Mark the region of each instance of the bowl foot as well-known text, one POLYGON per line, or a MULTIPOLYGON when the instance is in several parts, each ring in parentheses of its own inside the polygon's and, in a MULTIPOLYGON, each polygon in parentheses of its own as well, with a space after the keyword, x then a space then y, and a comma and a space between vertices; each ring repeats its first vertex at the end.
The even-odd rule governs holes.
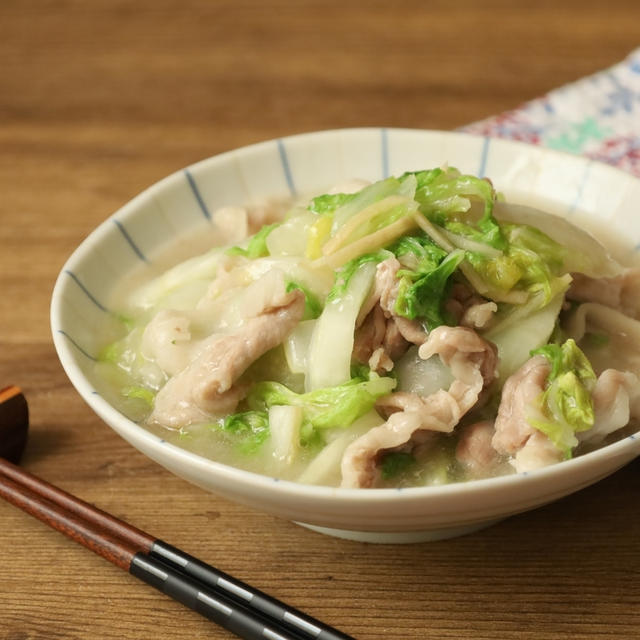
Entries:
POLYGON ((455 527, 441 528, 424 531, 392 532, 360 531, 356 531, 324 527, 298 522, 296 524, 325 535, 362 542, 384 544, 407 544, 442 540, 456 537, 472 533, 496 524, 501 519, 496 519, 472 524, 455 527))

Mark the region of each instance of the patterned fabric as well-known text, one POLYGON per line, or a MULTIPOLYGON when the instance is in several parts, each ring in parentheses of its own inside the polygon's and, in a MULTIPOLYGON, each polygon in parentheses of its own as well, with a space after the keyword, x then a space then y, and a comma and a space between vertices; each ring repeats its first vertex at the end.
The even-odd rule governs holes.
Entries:
POLYGON ((542 97, 526 103, 515 109, 463 127, 462 131, 493 137, 509 138, 581 155, 610 164, 640 176, 640 49, 636 49, 623 61, 608 69, 554 90, 542 97))

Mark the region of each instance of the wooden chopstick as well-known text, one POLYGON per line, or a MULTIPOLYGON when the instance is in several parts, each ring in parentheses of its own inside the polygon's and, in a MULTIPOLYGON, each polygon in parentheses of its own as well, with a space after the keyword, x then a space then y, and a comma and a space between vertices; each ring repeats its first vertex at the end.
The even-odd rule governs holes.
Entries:
MULTIPOLYGON (((77 522, 89 525, 105 533, 107 549, 109 539, 121 540, 129 549, 139 553, 144 553, 169 565, 213 590, 241 605, 253 608, 262 615, 288 627, 307 638, 322 640, 348 640, 348 636, 324 624, 254 588, 127 523, 68 493, 0 457, 0 496, 23 508, 8 496, 2 486, 11 483, 14 487, 22 487, 33 502, 38 496, 45 505, 58 507, 56 513, 69 515, 71 527, 77 522)), ((114 560, 98 550, 92 549, 115 564, 114 560)), ((75 540, 83 545, 89 539, 85 536, 82 540, 75 540)), ((65 530, 61 531, 74 539, 72 527, 69 535, 65 530)), ((117 565, 129 571, 130 566, 117 565)), ((39 514, 29 511, 36 518, 39 514)))
MULTIPOLYGON (((56 487, 6 460, 0 458, 0 496, 111 562, 247 640, 261 639, 274 640, 354 640, 351 637, 250 586, 131 525, 56 487)), ((0 420, 4 419, 0 401, 0 420)))
POLYGON ((138 549, 128 542, 106 532, 24 487, 3 476, 0 480, 0 496, 60 532, 169 596, 194 610, 245 640, 302 640, 305 636, 268 621, 262 616, 231 599, 212 590, 160 560, 138 549))

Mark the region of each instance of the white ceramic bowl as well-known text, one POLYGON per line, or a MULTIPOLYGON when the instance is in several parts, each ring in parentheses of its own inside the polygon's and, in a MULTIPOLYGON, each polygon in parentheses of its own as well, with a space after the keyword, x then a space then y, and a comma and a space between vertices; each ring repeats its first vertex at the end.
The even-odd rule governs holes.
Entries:
POLYGON ((269 196, 283 196, 318 192, 349 178, 375 179, 448 163, 461 171, 489 177, 510 201, 540 204, 560 215, 571 216, 580 210, 589 221, 620 227, 634 246, 640 244, 640 180, 613 168, 577 157, 519 143, 450 132, 385 129, 353 129, 311 133, 257 144, 209 158, 162 180, 133 199, 95 230, 72 255, 59 276, 53 294, 51 316, 54 343, 66 373, 82 397, 107 424, 140 451, 182 478, 224 497, 334 535, 376 542, 407 542, 438 539, 466 533, 572 493, 610 474, 640 454, 640 433, 583 456, 535 472, 438 487, 360 490, 308 486, 255 474, 217 463, 168 443, 122 415, 95 391, 93 364, 100 343, 95 328, 101 325, 111 287, 142 261, 150 264, 159 248, 197 230, 211 227, 211 212, 221 206, 244 203, 269 196))

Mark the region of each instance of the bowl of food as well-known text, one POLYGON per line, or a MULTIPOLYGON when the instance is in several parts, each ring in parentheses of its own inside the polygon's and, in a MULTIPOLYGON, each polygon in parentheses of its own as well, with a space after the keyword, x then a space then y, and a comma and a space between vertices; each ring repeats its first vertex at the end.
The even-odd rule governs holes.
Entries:
POLYGON ((565 496, 610 474, 640 454, 640 384, 640 272, 633 264, 640 239, 640 179, 590 160, 519 143, 450 132, 392 129, 350 129, 305 134, 257 144, 212 157, 167 177, 134 198, 88 236, 61 270, 52 297, 51 321, 55 346, 70 381, 99 417, 137 449, 182 478, 226 498, 330 534, 365 541, 408 542, 457 536, 565 496))

